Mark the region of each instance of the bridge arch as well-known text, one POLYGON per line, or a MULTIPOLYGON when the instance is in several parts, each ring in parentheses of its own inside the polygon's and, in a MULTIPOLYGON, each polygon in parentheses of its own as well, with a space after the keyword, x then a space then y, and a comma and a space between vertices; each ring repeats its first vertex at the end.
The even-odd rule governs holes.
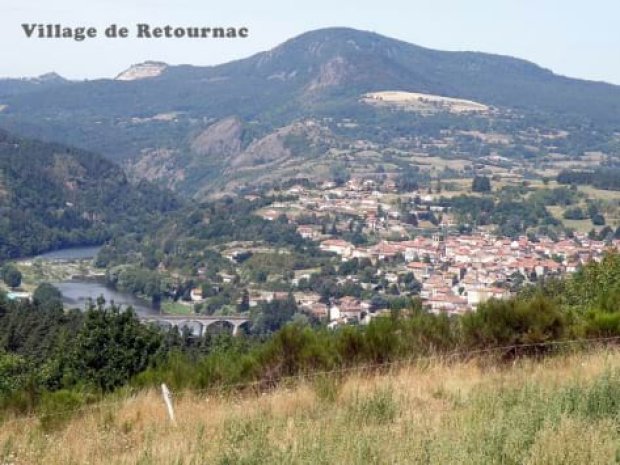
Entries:
POLYGON ((205 326, 205 334, 214 335, 225 333, 233 334, 235 329, 235 324, 230 321, 223 319, 217 319, 219 320, 214 320, 205 326))
POLYGON ((233 316, 205 316, 197 315, 187 316, 165 315, 159 316, 150 316, 142 319, 143 323, 154 324, 162 328, 176 327, 179 332, 183 332, 186 327, 192 336, 204 336, 210 328, 214 329, 219 328, 224 331, 230 331, 233 335, 237 335, 240 328, 250 322, 248 318, 233 316))
POLYGON ((240 322, 237 322, 236 326, 234 327, 233 334, 235 336, 239 334, 239 331, 243 331, 242 327, 249 331, 250 327, 251 320, 248 319, 240 322))

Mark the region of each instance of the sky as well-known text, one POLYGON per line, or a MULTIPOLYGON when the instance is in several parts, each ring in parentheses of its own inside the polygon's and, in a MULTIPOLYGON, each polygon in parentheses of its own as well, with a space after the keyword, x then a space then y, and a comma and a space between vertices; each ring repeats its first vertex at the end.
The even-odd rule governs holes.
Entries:
POLYGON ((163 61, 170 64, 213 65, 244 57, 271 48, 292 37, 307 31, 324 27, 343 26, 371 31, 426 47, 444 50, 469 50, 509 55, 526 59, 566 76, 620 84, 620 2, 616 0, 321 0, 302 1, 288 0, 220 1, 194 0, 0 0, 0 77, 34 76, 53 71, 72 79, 110 78, 133 64, 149 60, 163 61), (249 37, 245 39, 110 39, 99 37, 79 42, 66 39, 45 39, 27 38, 22 28, 23 23, 61 24, 65 26, 95 26, 100 33, 112 23, 128 26, 133 35, 137 22, 157 26, 249 27, 249 37))

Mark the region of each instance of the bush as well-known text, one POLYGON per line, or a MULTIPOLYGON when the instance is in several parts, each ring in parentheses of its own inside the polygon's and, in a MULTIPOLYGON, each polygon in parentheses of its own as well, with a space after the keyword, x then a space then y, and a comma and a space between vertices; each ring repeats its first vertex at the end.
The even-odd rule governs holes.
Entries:
POLYGON ((0 272, 2 278, 6 285, 11 288, 16 288, 20 286, 22 281, 22 275, 20 271, 14 266, 9 264, 4 266, 0 272))
POLYGON ((41 398, 40 412, 39 417, 41 426, 44 431, 49 431, 57 429, 63 426, 81 407, 87 403, 88 396, 84 394, 68 390, 60 390, 55 392, 44 392, 41 398))
POLYGON ((476 176, 472 182, 472 192, 480 192, 482 193, 491 191, 491 184, 489 178, 484 176, 476 176))
POLYGON ((369 363, 376 364, 380 364, 388 362, 398 358, 399 350, 401 347, 401 339, 397 333, 399 326, 398 320, 387 318, 377 318, 368 325, 364 334, 365 342, 365 358, 369 363))
POLYGON ((492 299, 479 306, 477 310, 464 316, 462 320, 463 335, 466 346, 471 347, 491 347, 542 343, 561 339, 565 332, 565 323, 564 316, 554 301, 547 297, 541 296, 536 296, 528 300, 513 299, 507 300, 498 300, 492 299))
POLYGON ((332 369, 336 364, 334 357, 334 352, 329 343, 329 339, 324 337, 324 333, 314 331, 309 328, 293 324, 289 324, 273 336, 260 351, 259 358, 264 377, 268 379, 277 379, 283 376, 290 376, 302 373, 332 369))
POLYGON ((581 220, 586 219, 586 215, 584 211, 579 207, 574 207, 564 210, 566 211, 562 214, 564 219, 573 220, 581 220))
POLYGON ((77 336, 73 348, 71 373, 76 377, 75 381, 91 384, 104 391, 110 391, 127 383, 131 377, 143 371, 156 360, 162 348, 163 337, 159 331, 149 326, 143 325, 131 309, 123 311, 115 305, 105 309, 102 304, 97 307, 93 307, 86 312, 84 324, 77 336))
POLYGON ((596 338, 603 337, 614 337, 620 335, 620 312, 608 312, 597 310, 592 310, 587 316, 585 325, 586 331, 586 336, 596 338))
POLYGON ((414 311, 414 314, 409 318, 402 320, 403 329, 402 334, 403 342, 409 354, 431 354, 453 350, 458 347, 459 339, 459 333, 458 320, 445 314, 436 315, 419 309, 414 311))
POLYGON ((595 213, 591 218, 593 225, 598 226, 604 226, 606 223, 605 217, 601 214, 599 213, 595 213))
POLYGON ((52 285, 48 283, 41 283, 36 289, 33 294, 33 303, 39 307, 44 307, 49 309, 53 309, 57 308, 62 309, 63 307, 62 294, 57 288, 52 285))

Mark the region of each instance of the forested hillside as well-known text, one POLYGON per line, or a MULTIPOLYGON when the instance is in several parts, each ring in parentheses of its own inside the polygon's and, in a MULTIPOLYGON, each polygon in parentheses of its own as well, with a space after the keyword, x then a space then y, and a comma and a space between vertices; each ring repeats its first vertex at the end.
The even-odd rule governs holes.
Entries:
POLYGON ((32 255, 49 250, 70 246, 100 244, 117 232, 129 233, 145 231, 161 216, 180 207, 179 202, 170 194, 145 182, 135 185, 130 183, 120 168, 104 158, 95 154, 58 145, 17 137, 0 130, 0 259, 32 255))

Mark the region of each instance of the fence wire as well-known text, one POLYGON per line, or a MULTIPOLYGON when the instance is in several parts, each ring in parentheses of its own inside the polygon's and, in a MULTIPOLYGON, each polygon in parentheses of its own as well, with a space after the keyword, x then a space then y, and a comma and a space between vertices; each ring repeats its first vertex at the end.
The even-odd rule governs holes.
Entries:
MULTIPOLYGON (((174 397, 181 397, 187 395, 201 396, 229 394, 236 391, 241 393, 245 390, 261 388, 265 391, 289 383, 299 383, 305 381, 311 381, 321 377, 351 374, 367 374, 374 373, 390 368, 413 366, 424 362, 443 361, 447 362, 470 359, 481 356, 505 352, 548 347, 562 347, 582 345, 590 346, 600 344, 609 344, 620 341, 620 336, 599 338, 564 340, 502 346, 411 357, 379 363, 365 364, 328 370, 314 371, 278 377, 269 380, 261 379, 247 382, 217 385, 202 389, 188 389, 172 392, 174 397)), ((46 418, 74 415, 122 405, 130 401, 135 394, 118 400, 97 402, 73 409, 59 410, 47 413, 42 412, 29 414, 3 421, 0 425, 4 426, 46 418)))

